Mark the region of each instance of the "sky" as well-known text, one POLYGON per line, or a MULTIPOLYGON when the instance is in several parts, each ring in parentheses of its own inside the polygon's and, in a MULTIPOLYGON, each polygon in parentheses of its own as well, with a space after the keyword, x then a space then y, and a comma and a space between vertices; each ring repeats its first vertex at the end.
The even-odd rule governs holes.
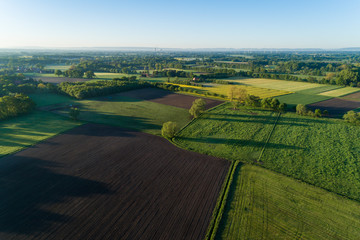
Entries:
POLYGON ((331 48, 360 47, 360 0, 217 0, 190 0, 175 1, 155 0, 151 1, 129 0, 30 0, 0 0, 0 48, 28 47, 139 47, 174 48, 331 48))

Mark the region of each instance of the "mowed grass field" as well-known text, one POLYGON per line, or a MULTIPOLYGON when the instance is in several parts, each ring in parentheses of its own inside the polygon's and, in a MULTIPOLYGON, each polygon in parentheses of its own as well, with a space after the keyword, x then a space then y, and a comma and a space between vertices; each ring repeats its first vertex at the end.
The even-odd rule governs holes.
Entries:
POLYGON ((360 235, 360 206, 359 202, 353 201, 310 185, 256 166, 250 165, 238 166, 235 177, 229 192, 228 200, 223 217, 215 239, 312 239, 317 240, 322 239, 326 240, 335 239, 357 239, 360 235))
MULTIPOLYGON (((161 134, 161 130, 162 124, 168 121, 176 122, 180 128, 182 127, 190 121, 190 116, 187 109, 180 108, 138 99, 126 97, 118 95, 114 95, 105 97, 96 98, 89 100, 73 100, 73 105, 78 107, 81 111, 79 119, 86 121, 112 125, 126 128, 139 130, 148 133, 159 135, 161 134)), ((54 111, 67 116, 69 110, 65 107, 64 109, 54 111)))
MULTIPOLYGON (((240 86, 239 84, 238 88, 245 88, 248 94, 258 96, 261 98, 275 97, 288 94, 292 92, 281 90, 279 90, 264 88, 249 86, 240 86)), ((233 85, 222 85, 218 84, 220 85, 214 85, 210 87, 205 87, 201 88, 209 92, 216 93, 218 94, 227 96, 231 87, 235 86, 233 85)))
POLYGON ((70 129, 79 125, 83 123, 79 122, 75 122, 63 117, 51 113, 36 111, 30 114, 18 117, 0 122, 0 157, 15 152, 32 145, 42 140, 46 139, 66 130, 70 129))
POLYGON ((239 78, 241 79, 233 79, 228 81, 233 82, 234 82, 245 85, 263 88, 273 89, 287 91, 291 92, 295 92, 303 90, 308 89, 324 86, 325 85, 320 84, 301 82, 292 81, 278 80, 271 79, 257 78, 251 78, 243 79, 239 78))
POLYGON ((320 93, 320 95, 328 96, 333 97, 339 97, 347 95, 352 93, 359 92, 360 90, 359 88, 349 87, 344 87, 342 88, 337 89, 330 91, 328 91, 320 93))
POLYGON ((48 69, 59 70, 64 71, 68 70, 71 66, 72 65, 48 65, 44 67, 46 68, 44 69, 48 69))
MULTIPOLYGON (((240 110, 232 110, 231 104, 226 104, 215 108, 205 113, 198 119, 194 121, 179 133, 176 138, 175 142, 185 148, 194 151, 210 155, 226 158, 232 160, 239 160, 245 162, 252 162, 257 160, 268 136, 269 135, 277 117, 277 114, 272 112, 258 109, 248 109, 244 108, 240 110)), ((288 147, 281 144, 279 146, 273 145, 268 147, 273 148, 288 147)))

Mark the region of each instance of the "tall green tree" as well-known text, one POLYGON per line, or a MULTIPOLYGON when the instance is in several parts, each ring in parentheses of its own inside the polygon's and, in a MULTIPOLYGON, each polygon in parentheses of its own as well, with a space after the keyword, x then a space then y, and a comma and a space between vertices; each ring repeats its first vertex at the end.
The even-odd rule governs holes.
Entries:
POLYGON ((191 109, 190 107, 189 113, 195 118, 197 118, 204 110, 205 112, 205 108, 206 102, 204 99, 200 98, 201 99, 196 99, 193 103, 191 109))
POLYGON ((169 122, 164 123, 161 130, 162 136, 169 139, 173 138, 178 130, 177 124, 178 123, 174 122, 169 121, 169 122))

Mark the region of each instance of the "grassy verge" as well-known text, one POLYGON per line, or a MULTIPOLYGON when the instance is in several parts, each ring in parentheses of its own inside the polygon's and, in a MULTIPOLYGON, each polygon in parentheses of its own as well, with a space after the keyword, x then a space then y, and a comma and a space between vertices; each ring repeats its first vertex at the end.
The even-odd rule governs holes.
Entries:
POLYGON ((225 208, 227 200, 229 194, 229 190, 232 183, 234 177, 234 173, 239 163, 238 161, 234 161, 231 165, 228 173, 225 180, 220 193, 215 207, 213 213, 208 229, 205 239, 206 240, 211 240, 215 239, 216 234, 218 230, 225 208))

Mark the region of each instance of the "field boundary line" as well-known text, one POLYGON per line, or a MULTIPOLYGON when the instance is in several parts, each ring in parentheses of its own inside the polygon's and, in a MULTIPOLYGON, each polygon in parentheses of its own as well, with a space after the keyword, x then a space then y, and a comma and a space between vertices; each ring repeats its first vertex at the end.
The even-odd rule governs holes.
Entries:
POLYGON ((221 190, 215 207, 213 211, 213 213, 205 238, 205 240, 214 240, 216 236, 225 208, 230 189, 231 186, 234 178, 234 174, 236 169, 240 162, 238 161, 232 161, 232 162, 225 180, 224 182, 221 190))
POLYGON ((281 112, 279 112, 279 113, 271 131, 269 134, 269 135, 260 153, 260 155, 258 159, 258 163, 259 163, 262 157, 268 143, 272 135, 272 133, 273 133, 279 119, 281 115, 281 112))

